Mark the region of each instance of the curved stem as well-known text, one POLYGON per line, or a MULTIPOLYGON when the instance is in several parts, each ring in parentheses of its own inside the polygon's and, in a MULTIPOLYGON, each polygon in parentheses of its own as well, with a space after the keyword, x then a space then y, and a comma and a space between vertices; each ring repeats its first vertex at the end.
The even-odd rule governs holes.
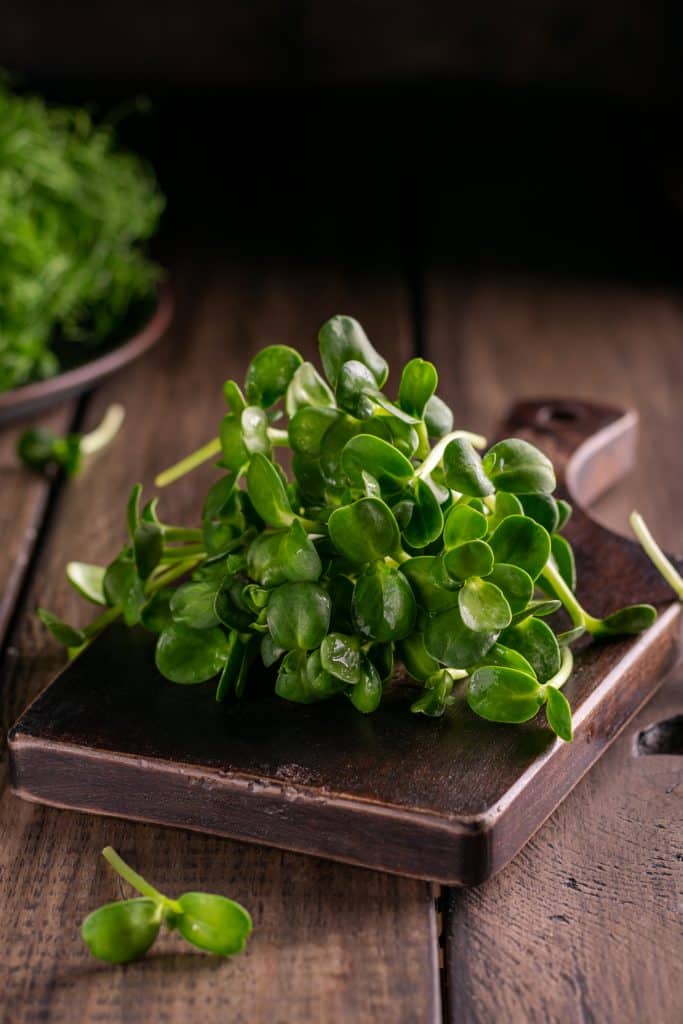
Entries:
POLYGON ((140 875, 131 868, 116 852, 112 847, 108 846, 102 850, 102 854, 115 871, 136 890, 142 895, 158 902, 166 902, 167 897, 149 883, 140 875))
POLYGON ((125 409, 121 404, 115 403, 108 407, 101 422, 98 427, 81 437, 80 444, 80 449, 83 455, 90 455, 103 448, 112 441, 118 432, 125 417, 125 409))
POLYGON ((467 440, 476 448, 485 448, 487 444, 486 438, 478 434, 463 430, 456 430, 449 433, 439 440, 429 453, 422 464, 418 467, 413 475, 413 480, 423 478, 430 475, 442 459, 445 449, 451 441, 461 438, 467 440))
POLYGON ((273 446, 285 446, 289 445, 289 438, 288 431, 276 428, 269 427, 267 430, 267 435, 270 442, 273 446))
POLYGON ((215 438, 156 476, 154 483, 158 488, 166 487, 221 452, 220 438, 215 438))
POLYGON ((560 689, 567 681, 570 677, 573 669, 573 655, 570 648, 567 646, 562 649, 561 666, 557 673, 546 682, 545 686, 560 689))
POLYGON ((633 511, 629 519, 630 524, 637 539, 652 562, 665 580, 673 589, 679 599, 683 602, 683 579, 674 566, 664 553, 653 536, 642 517, 637 511, 633 511))
POLYGON ((542 571, 542 576, 549 584, 569 614, 575 627, 584 626, 589 629, 597 621, 587 614, 570 588, 565 582, 551 556, 542 571))

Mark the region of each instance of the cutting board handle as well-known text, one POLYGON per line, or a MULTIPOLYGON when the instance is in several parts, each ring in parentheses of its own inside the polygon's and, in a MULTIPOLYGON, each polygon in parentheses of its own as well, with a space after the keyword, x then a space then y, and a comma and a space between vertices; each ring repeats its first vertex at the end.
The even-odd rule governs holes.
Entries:
MULTIPOLYGON (((674 595, 637 543, 614 533, 593 520, 586 510, 596 499, 625 476, 634 467, 638 432, 638 416, 636 412, 602 404, 571 399, 544 398, 519 402, 513 406, 503 424, 501 436, 519 436, 535 444, 553 460, 558 478, 558 492, 572 503, 575 511, 565 531, 570 543, 596 555, 585 568, 578 585, 578 595, 599 615, 605 614, 623 604, 643 601, 658 604, 671 601, 674 595)), ((671 557, 679 569, 683 569, 683 559, 671 557)))

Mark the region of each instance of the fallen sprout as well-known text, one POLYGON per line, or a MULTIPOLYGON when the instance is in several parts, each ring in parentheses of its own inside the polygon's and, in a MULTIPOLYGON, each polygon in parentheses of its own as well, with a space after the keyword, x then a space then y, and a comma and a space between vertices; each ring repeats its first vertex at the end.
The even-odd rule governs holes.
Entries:
POLYGON ((28 467, 40 471, 52 466, 62 470, 69 476, 74 476, 81 470, 83 458, 98 452, 111 443, 119 431, 125 416, 125 410, 121 404, 112 404, 107 410, 99 426, 87 434, 69 433, 64 438, 45 428, 30 428, 21 435, 17 444, 17 453, 22 462, 28 467))
POLYGON ((156 666, 165 678, 185 686, 217 679, 216 700, 239 699, 246 693, 253 664, 276 667, 275 694, 302 704, 346 697, 362 714, 377 710, 399 659, 419 691, 411 710, 429 717, 440 717, 462 692, 474 713, 498 723, 526 722, 544 707, 549 726, 564 740, 572 739, 571 710, 560 689, 573 671, 570 645, 587 633, 598 639, 638 632, 654 622, 655 609, 639 604, 598 620, 577 600, 574 555, 563 533, 572 506, 554 496, 555 474, 549 458, 526 440, 508 437, 489 447, 482 436, 453 428, 453 413, 436 394, 438 371, 424 359, 412 359, 403 369, 394 399, 383 392, 389 369, 355 319, 338 315, 323 325, 318 338, 324 377, 292 348, 274 344, 257 353, 248 368, 243 389, 232 379, 222 386, 227 405, 217 436, 156 478, 161 488, 214 458, 221 473, 204 498, 200 525, 190 528, 162 523, 155 499, 141 507, 141 486, 134 486, 127 508, 128 541, 107 567, 70 562, 68 581, 88 600, 104 607, 101 615, 80 631, 41 610, 42 621, 74 655, 116 618, 157 633, 156 666), (546 619, 564 605, 573 625, 556 630, 546 619), (280 447, 290 448, 292 475, 288 478, 276 458, 280 447))
POLYGON ((242 951, 252 929, 252 918, 241 905, 220 895, 198 892, 188 892, 175 899, 165 896, 126 864, 111 847, 106 847, 101 853, 119 875, 140 893, 140 897, 106 904, 89 914, 83 922, 81 930, 82 938, 94 956, 106 962, 120 964, 129 962, 144 956, 156 939, 163 923, 171 930, 177 930, 188 942, 205 951, 228 957, 242 951))
POLYGON ((672 563, 664 553, 654 538, 643 518, 637 511, 633 511, 629 519, 630 524, 637 539, 652 562, 665 580, 672 588, 680 601, 683 601, 683 578, 672 563))

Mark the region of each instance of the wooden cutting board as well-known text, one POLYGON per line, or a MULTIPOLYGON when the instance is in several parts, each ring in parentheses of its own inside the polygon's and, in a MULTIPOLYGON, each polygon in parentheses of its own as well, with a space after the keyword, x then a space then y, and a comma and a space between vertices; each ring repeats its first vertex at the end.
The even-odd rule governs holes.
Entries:
POLYGON ((659 621, 640 637, 599 644, 586 642, 578 651, 575 671, 565 690, 574 712, 575 738, 570 745, 555 739, 542 715, 522 726, 496 725, 475 717, 462 698, 436 721, 408 712, 415 691, 398 681, 374 716, 362 717, 345 701, 308 706, 290 704, 272 696, 272 680, 253 679, 249 698, 238 704, 215 704, 214 686, 184 687, 167 682, 155 671, 153 635, 114 626, 60 674, 23 714, 9 735, 12 788, 21 798, 84 811, 183 827, 294 850, 453 885, 475 885, 502 868, 526 842, 652 693, 674 659, 681 607, 637 545, 602 528, 580 510, 627 472, 633 462, 637 425, 636 414, 574 401, 547 400, 515 406, 501 432, 533 440, 554 460, 563 490, 576 507, 566 533, 577 553, 580 597, 592 613, 602 615, 627 603, 649 601, 659 606, 659 621))

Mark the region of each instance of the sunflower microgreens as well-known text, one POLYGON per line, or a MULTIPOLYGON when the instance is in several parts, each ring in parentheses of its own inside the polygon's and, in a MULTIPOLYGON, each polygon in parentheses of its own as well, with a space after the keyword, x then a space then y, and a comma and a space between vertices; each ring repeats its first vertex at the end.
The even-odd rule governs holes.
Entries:
POLYGON ((241 905, 221 895, 201 892, 187 892, 175 899, 165 896, 136 872, 109 846, 101 853, 119 875, 140 893, 140 897, 109 903, 90 913, 83 922, 81 930, 82 938, 94 956, 105 962, 123 964, 144 956, 156 939, 164 922, 170 930, 176 930, 191 944, 207 952, 227 956, 237 954, 243 949, 252 929, 251 916, 241 905))
POLYGON ((525 440, 508 438, 489 447, 481 436, 453 428, 452 410, 436 395, 437 371, 431 363, 415 357, 403 369, 395 401, 383 392, 389 369, 355 319, 337 315, 322 326, 318 342, 325 378, 292 348, 276 344, 263 349, 250 363, 243 390, 233 379, 223 385, 228 408, 217 437, 156 478, 161 488, 216 456, 222 473, 206 495, 198 528, 170 526, 159 519, 156 498, 140 508, 141 486, 135 486, 128 504, 128 542, 107 568, 70 562, 67 578, 88 600, 106 607, 102 615, 81 631, 42 611, 43 621, 72 652, 78 652, 115 618, 157 632, 156 664, 163 677, 180 684, 200 684, 218 676, 217 700, 243 696, 254 660, 277 667, 275 693, 292 702, 311 703, 342 695, 364 714, 377 710, 398 659, 420 689, 411 710, 430 716, 441 716, 462 687, 472 710, 489 721, 524 723, 544 707, 550 727, 566 741, 572 734, 570 706, 560 689, 572 673, 571 644, 586 632, 598 638, 638 632, 654 622, 656 611, 640 604, 597 620, 576 599, 573 551, 561 532, 572 512, 569 503, 553 496, 556 478, 549 458, 525 440), (558 634, 545 619, 564 605, 574 627, 558 634), (291 478, 286 475, 275 457, 279 447, 291 449, 291 478))

